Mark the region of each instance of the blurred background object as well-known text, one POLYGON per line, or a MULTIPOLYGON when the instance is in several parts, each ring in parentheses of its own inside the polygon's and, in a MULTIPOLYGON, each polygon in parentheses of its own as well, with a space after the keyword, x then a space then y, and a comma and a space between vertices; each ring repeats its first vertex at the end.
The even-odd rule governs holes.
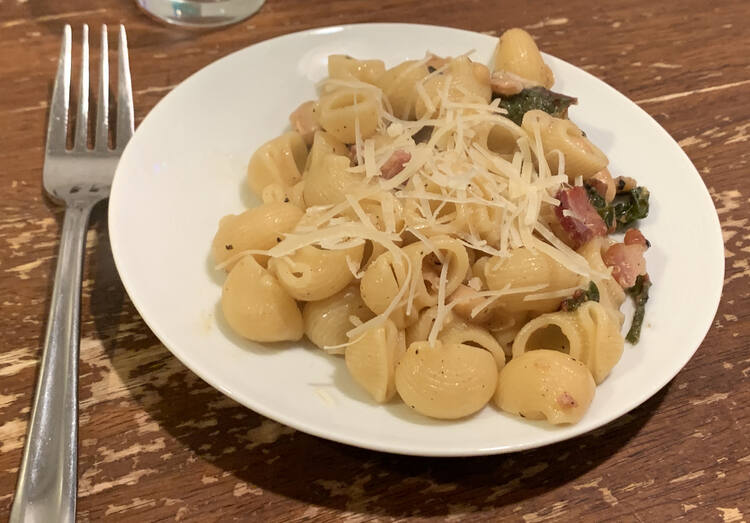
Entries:
POLYGON ((186 27, 203 28, 218 27, 238 22, 256 13, 264 5, 265 0, 136 0, 137 4, 146 12, 154 17, 167 23, 186 27))

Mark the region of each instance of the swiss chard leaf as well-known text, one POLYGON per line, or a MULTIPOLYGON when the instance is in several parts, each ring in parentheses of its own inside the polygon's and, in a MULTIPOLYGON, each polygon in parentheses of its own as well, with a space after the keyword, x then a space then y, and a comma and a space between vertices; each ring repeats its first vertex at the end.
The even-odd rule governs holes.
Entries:
POLYGON ((587 301, 594 301, 599 302, 600 296, 598 288, 594 282, 590 282, 587 290, 580 289, 575 292, 573 296, 562 301, 560 309, 566 312, 570 312, 574 311, 584 303, 587 301))
POLYGON ((631 190, 617 195, 611 204, 607 204, 602 196, 590 185, 586 184, 585 186, 590 202, 601 217, 610 231, 615 230, 620 232, 626 229, 634 222, 647 216, 649 211, 649 190, 645 187, 637 187, 631 190))
POLYGON ((635 310, 631 326, 626 336, 626 340, 633 344, 638 343, 645 314, 645 307, 649 297, 649 290, 652 284, 648 275, 638 275, 634 285, 625 291, 634 299, 635 305, 635 310))
POLYGON ((541 86, 537 86, 523 89, 520 93, 509 96, 498 96, 501 98, 500 107, 505 108, 508 112, 507 117, 520 126, 524 115, 528 111, 536 109, 542 110, 553 116, 561 118, 567 118, 567 111, 569 106, 577 103, 577 99, 572 97, 551 91, 541 86))

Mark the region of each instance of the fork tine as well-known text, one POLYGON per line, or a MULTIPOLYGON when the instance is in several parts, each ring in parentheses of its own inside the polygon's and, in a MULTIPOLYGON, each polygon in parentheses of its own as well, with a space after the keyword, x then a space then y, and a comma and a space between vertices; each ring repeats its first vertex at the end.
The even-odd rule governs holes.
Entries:
POLYGON ((74 149, 83 150, 87 149, 87 141, 89 102, 89 50, 88 39, 89 29, 87 24, 84 24, 82 30, 82 44, 81 65, 78 106, 76 122, 76 129, 74 145, 74 149))
POLYGON ((97 109, 97 116, 95 142, 95 150, 104 151, 108 150, 109 110, 109 74, 108 51, 107 26, 102 24, 101 35, 100 62, 100 70, 97 109))
POLYGON ((134 131, 134 119, 133 100, 126 32, 124 26, 120 25, 119 32, 118 55, 118 93, 117 112, 116 133, 115 137, 116 143, 116 150, 121 151, 128 142, 134 131))
POLYGON ((57 152, 64 151, 66 147, 66 142, 70 93, 71 59, 71 28, 69 24, 64 27, 62 44, 60 53, 50 109, 46 147, 47 152, 57 152))

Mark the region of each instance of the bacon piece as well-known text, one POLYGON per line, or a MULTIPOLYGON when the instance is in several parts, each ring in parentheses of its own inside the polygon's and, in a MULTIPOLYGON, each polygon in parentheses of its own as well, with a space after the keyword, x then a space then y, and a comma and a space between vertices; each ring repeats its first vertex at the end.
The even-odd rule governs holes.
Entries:
POLYGON ((490 83, 493 93, 503 96, 511 96, 520 93, 524 88, 537 86, 538 84, 508 71, 500 70, 492 73, 490 77, 490 83))
POLYGON ((606 203, 610 203, 613 201, 616 194, 616 186, 615 182, 607 168, 605 168, 596 173, 587 180, 587 183, 595 189, 599 195, 603 197, 606 203))
POLYGON ((650 244, 638 229, 631 229, 626 232, 624 243, 616 243, 604 252, 602 259, 607 266, 612 268, 612 276, 625 290, 635 285, 637 277, 646 274, 646 263, 644 254, 650 244))
POLYGON ((314 116, 315 101, 309 101, 301 104, 295 111, 290 114, 289 118, 292 128, 302 136, 309 147, 312 144, 315 131, 319 129, 319 127, 314 116))
POLYGON ((403 170, 405 164, 411 160, 411 153, 400 149, 396 149, 381 167, 381 176, 386 179, 391 179, 403 170))
POLYGON ((650 243, 641 232, 637 229, 630 229, 625 233, 624 240, 624 244, 629 245, 640 245, 646 248, 650 247, 650 243))
POLYGON ((560 201, 560 205, 555 208, 555 214, 562 228, 568 235, 573 248, 578 248, 597 236, 606 236, 607 228, 605 223, 591 204, 585 189, 581 186, 565 189, 561 189, 555 197, 560 201))

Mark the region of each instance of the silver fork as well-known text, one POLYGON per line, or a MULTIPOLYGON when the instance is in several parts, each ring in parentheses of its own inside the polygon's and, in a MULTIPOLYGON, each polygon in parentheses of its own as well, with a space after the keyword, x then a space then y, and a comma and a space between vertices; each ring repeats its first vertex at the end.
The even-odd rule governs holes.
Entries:
POLYGON ((118 160, 134 129, 133 105, 126 36, 124 26, 119 27, 118 91, 115 148, 109 149, 109 73, 107 27, 102 25, 100 70, 94 147, 91 151, 87 145, 89 82, 88 43, 88 26, 83 26, 82 53, 78 106, 73 150, 66 149, 71 77, 71 28, 66 24, 50 108, 43 176, 44 189, 52 199, 66 205, 48 322, 37 386, 15 497, 11 511, 10 522, 71 522, 75 520, 77 483, 78 361, 80 334, 80 300, 84 249, 89 216, 94 205, 109 196, 110 187, 118 160))

